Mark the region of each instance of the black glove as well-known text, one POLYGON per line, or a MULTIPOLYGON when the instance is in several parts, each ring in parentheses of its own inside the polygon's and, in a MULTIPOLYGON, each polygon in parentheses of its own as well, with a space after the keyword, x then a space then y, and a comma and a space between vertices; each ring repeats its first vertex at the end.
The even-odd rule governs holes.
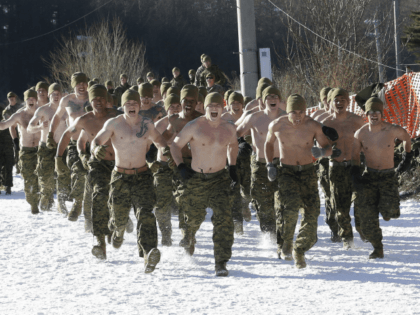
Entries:
POLYGON ((339 157, 341 154, 342 153, 341 150, 336 148, 336 144, 333 144, 332 149, 331 159, 333 159, 339 157))
POLYGON ((325 126, 322 126, 322 131, 325 135, 330 141, 334 141, 338 140, 339 137, 337 132, 334 128, 325 126))
POLYGON ((185 163, 180 163, 177 167, 180 173, 181 177, 185 180, 187 180, 193 177, 196 172, 190 168, 185 165, 185 163))
POLYGON ((361 173, 361 169, 360 166, 354 165, 352 165, 350 171, 351 176, 353 185, 356 190, 360 190, 363 189, 363 185, 366 184, 366 181, 360 173, 361 173))
POLYGON ((236 165, 229 165, 229 173, 230 177, 232 180, 230 187, 233 189, 239 181, 237 174, 237 172, 236 165))
POLYGON ((252 153, 252 146, 245 141, 244 138, 240 137, 242 138, 238 138, 238 142, 239 146, 238 156, 247 157, 249 157, 252 153))
POLYGON ((153 142, 150 146, 149 150, 146 154, 146 161, 149 163, 151 163, 155 161, 156 159, 158 150, 156 146, 155 146, 153 142))
POLYGON ((399 164, 396 170, 397 175, 399 175, 405 172, 409 169, 411 163, 412 157, 413 159, 414 154, 413 150, 409 152, 409 153, 404 151, 402 155, 402 160, 399 164))
POLYGON ((15 138, 13 139, 15 154, 19 154, 18 153, 20 150, 19 142, 19 138, 15 138))

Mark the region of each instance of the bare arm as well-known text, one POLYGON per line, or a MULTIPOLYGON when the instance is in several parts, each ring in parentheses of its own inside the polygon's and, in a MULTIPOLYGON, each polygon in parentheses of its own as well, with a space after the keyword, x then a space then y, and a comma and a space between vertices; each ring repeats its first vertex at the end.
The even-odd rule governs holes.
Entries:
POLYGON ((276 139, 276 137, 274 134, 273 127, 274 129, 274 122, 271 122, 269 126, 265 144, 264 146, 264 150, 266 161, 266 163, 270 163, 273 161, 274 157, 274 147, 276 139))
POLYGON ((18 134, 16 128, 17 128, 17 124, 14 125, 10 127, 9 126, 9 131, 12 137, 12 139, 18 138, 18 134))
POLYGON ((1 121, 0 124, 0 130, 4 130, 10 127, 14 126, 18 123, 20 122, 20 113, 14 113, 9 119, 5 121, 1 121))
POLYGON ((235 123, 236 126, 238 126, 244 121, 246 117, 252 114, 254 112, 249 111, 245 111, 242 115, 235 123))
POLYGON ((94 145, 95 146, 104 145, 111 138, 114 133, 114 120, 118 118, 114 118, 107 121, 106 121, 102 129, 101 129, 93 140, 91 144, 91 152, 93 152, 94 145))
POLYGON ((236 136, 236 132, 232 132, 232 136, 231 137, 230 142, 228 145, 227 153, 227 157, 229 165, 236 165, 237 157, 239 149, 238 144, 237 138, 236 136))
POLYGON ((156 146, 162 153, 163 147, 164 149, 167 145, 167 143, 165 139, 158 131, 154 126, 152 123, 151 125, 149 137, 149 138, 156 146))
POLYGON ((356 131, 355 136, 354 134, 354 139, 352 147, 352 155, 351 159, 352 165, 360 166, 360 153, 362 149, 362 145, 360 140, 359 139, 359 131, 356 131))
POLYGON ((38 122, 42 121, 43 117, 44 119, 41 108, 39 108, 35 111, 34 115, 30 121, 27 128, 27 132, 30 133, 36 133, 40 132, 43 128, 48 127, 48 120, 43 121, 43 123, 38 125, 38 122))
POLYGON ((251 128, 252 124, 251 121, 252 115, 248 115, 241 124, 237 127, 236 132, 237 130, 237 137, 241 137, 245 135, 251 128))
POLYGON ((191 122, 187 124, 175 138, 170 148, 171 154, 173 158, 176 165, 183 163, 182 153, 181 151, 183 147, 185 147, 190 140, 193 139, 193 126, 191 122))
POLYGON ((77 149, 79 154, 83 154, 86 153, 86 143, 87 143, 89 139, 86 132, 83 130, 82 130, 77 141, 77 149))
POLYGON ((49 131, 53 133, 55 133, 55 132, 59 125, 61 119, 66 112, 65 106, 68 102, 68 100, 65 96, 65 98, 62 98, 56 112, 53 117, 51 122, 49 131))
POLYGON ((169 123, 167 128, 162 134, 166 141, 169 141, 175 134, 175 129, 173 125, 174 121, 177 119, 178 115, 175 116, 177 117, 174 117, 175 115, 168 118, 169 119, 169 123))
POLYGON ((57 148, 57 152, 56 156, 58 157, 62 156, 71 139, 71 136, 76 133, 83 129, 81 126, 81 119, 84 116, 77 118, 72 125, 67 128, 60 139, 60 141, 57 148))
POLYGON ((410 136, 405 129, 399 126, 395 126, 396 129, 397 127, 396 137, 398 140, 403 141, 405 152, 410 153, 411 151, 411 140, 410 136))

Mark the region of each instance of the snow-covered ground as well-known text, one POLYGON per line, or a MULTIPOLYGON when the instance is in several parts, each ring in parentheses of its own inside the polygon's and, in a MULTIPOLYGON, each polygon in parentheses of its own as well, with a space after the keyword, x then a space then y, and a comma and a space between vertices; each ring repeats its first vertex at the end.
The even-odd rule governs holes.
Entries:
POLYGON ((256 218, 245 224, 245 234, 235 239, 232 259, 228 264, 229 278, 215 278, 210 211, 197 236, 197 245, 194 257, 186 257, 177 245, 181 237, 175 215, 172 221, 174 229, 173 238, 175 246, 161 248, 162 260, 153 274, 143 274, 143 261, 138 257, 135 233, 126 234, 123 246, 117 251, 108 244, 107 261, 99 261, 89 253, 94 243, 93 235, 84 233, 84 219, 82 215, 77 222, 71 222, 55 211, 31 215, 29 206, 24 198, 22 178, 17 174, 12 196, 0 195, 1 220, 0 225, 0 314, 231 314, 360 314, 420 314, 420 249, 419 228, 420 224, 419 203, 405 201, 401 206, 401 217, 397 220, 381 221, 384 237, 385 260, 368 261, 371 245, 363 243, 355 231, 355 242, 357 249, 346 251, 338 244, 331 243, 329 230, 324 221, 325 211, 323 207, 319 218, 318 243, 306 254, 308 267, 302 270, 295 269, 292 262, 287 262, 277 259, 275 244, 261 235, 256 218))

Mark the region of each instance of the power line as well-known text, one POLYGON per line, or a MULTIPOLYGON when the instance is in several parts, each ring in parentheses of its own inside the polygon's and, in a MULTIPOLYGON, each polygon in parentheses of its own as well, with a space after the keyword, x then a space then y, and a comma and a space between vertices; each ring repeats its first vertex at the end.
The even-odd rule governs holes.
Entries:
POLYGON ((292 20, 315 35, 318 37, 343 50, 360 58, 385 67, 390 69, 397 70, 399 69, 397 69, 370 59, 363 56, 340 46, 333 42, 316 33, 295 19, 287 13, 280 8, 270 0, 268 0, 269 2, 279 10, 286 15, 292 20))
POLYGON ((115 0, 111 0, 109 1, 90 12, 79 18, 59 28, 49 32, 30 38, 19 41, 13 42, 12 43, 0 44, 0 46, 3 46, 12 45, 29 41, 45 36, 51 34, 77 22, 78 21, 84 18, 98 10, 111 2, 115 0))

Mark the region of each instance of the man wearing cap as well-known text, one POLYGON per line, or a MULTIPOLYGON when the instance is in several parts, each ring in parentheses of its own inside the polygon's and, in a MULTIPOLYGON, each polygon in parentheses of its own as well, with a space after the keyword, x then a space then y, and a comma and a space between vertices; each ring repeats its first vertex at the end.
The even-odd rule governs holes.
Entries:
MULTIPOLYGON (((266 173, 266 163, 264 153, 264 143, 267 136, 269 124, 274 120, 285 114, 280 107, 281 96, 279 89, 272 85, 264 89, 262 95, 262 99, 264 103, 265 109, 247 116, 237 128, 237 137, 243 137, 249 131, 251 131, 252 139, 256 152, 256 157, 252 160, 251 173, 251 196, 253 200, 253 204, 257 212, 257 216, 260 223, 260 228, 262 232, 269 233, 271 238, 274 240, 276 239, 276 224, 274 204, 274 195, 276 187, 276 183, 268 180, 266 173)), ((276 166, 279 162, 279 152, 278 143, 274 144, 274 160, 273 162, 276 166)))
MULTIPOLYGON (((329 167, 330 196, 332 211, 335 215, 335 217, 338 227, 338 236, 340 236, 343 242, 343 248, 347 250, 354 247, 353 234, 351 223, 350 211, 353 191, 350 171, 354 133, 364 125, 363 118, 348 111, 347 108, 350 103, 349 95, 347 91, 341 88, 335 88, 331 95, 332 114, 322 122, 325 126, 335 128, 339 137, 337 141, 333 143, 342 153, 340 156, 329 160, 329 167)), ((358 220, 357 206, 355 212, 355 216, 358 220)))
POLYGON ((260 78, 257 84, 256 93, 256 99, 255 99, 251 101, 246 104, 245 111, 249 111, 252 110, 257 111, 259 107, 263 107, 264 105, 262 101, 261 102, 262 91, 267 87, 273 84, 271 80, 265 77, 261 77, 263 78, 260 78))
POLYGON ((327 94, 326 101, 324 104, 325 112, 315 118, 316 121, 321 122, 331 115, 333 114, 333 110, 331 97, 333 92, 334 92, 335 88, 332 88, 327 94))
MULTIPOLYGON (((112 146, 108 143, 103 149, 92 147, 91 150, 93 156, 90 160, 86 154, 81 154, 80 158, 85 168, 89 168, 89 185, 92 190, 92 223, 94 236, 96 236, 98 244, 92 250, 92 254, 101 259, 106 259, 105 240, 105 236, 111 234, 108 228, 109 215, 108 204, 109 183, 111 175, 111 171, 115 164, 115 154, 112 146)), ((118 112, 112 108, 110 109, 106 108, 107 98, 107 91, 105 86, 95 84, 88 91, 89 98, 93 111, 75 119, 73 123, 66 129, 58 145, 56 157, 56 170, 59 175, 66 171, 67 167, 62 160, 62 156, 73 135, 83 133, 80 137, 84 139, 83 143, 90 142, 102 128, 107 120, 117 116, 118 112)), ((118 248, 122 244, 117 245, 113 243, 113 246, 118 248)))
MULTIPOLYGON (((237 166, 239 181, 240 185, 236 185, 234 189, 234 194, 232 194, 233 203, 232 204, 232 211, 235 229, 235 233, 243 234, 243 218, 248 222, 251 220, 251 213, 248 206, 250 199, 248 198, 249 194, 244 191, 249 188, 250 176, 249 160, 249 154, 252 150, 243 138, 238 138, 239 150, 237 161, 237 166), (245 156, 241 155, 242 142, 243 143, 248 146, 249 150, 245 156), (243 193, 244 198, 241 197, 241 189, 243 193)), ((222 118, 234 124, 242 116, 244 104, 244 99, 242 94, 235 92, 231 90, 230 95, 227 100, 227 104, 229 104, 229 111, 223 114, 222 118)))
POLYGON ((107 81, 106 81, 105 85, 107 89, 110 94, 114 94, 114 85, 113 81, 109 80, 107 81))
POLYGON ((205 97, 200 93, 199 92, 197 104, 195 108, 196 111, 202 114, 205 114, 204 105, 204 103, 205 97))
POLYGON ((190 82, 189 84, 190 84, 194 85, 195 83, 195 79, 196 71, 194 69, 190 69, 188 73, 190 82))
POLYGON ((319 107, 316 111, 312 113, 310 117, 318 121, 316 118, 330 109, 327 103, 327 98, 328 92, 332 89, 329 87, 325 87, 321 89, 320 94, 320 100, 319 107))
POLYGON ((46 105, 49 101, 48 90, 49 86, 47 82, 41 81, 36 84, 35 91, 37 92, 38 96, 38 101, 39 107, 46 105))
POLYGON ((181 74, 180 75, 180 70, 178 67, 174 67, 172 71, 173 77, 173 79, 169 82, 173 85, 172 86, 177 88, 181 90, 184 85, 186 84, 181 74))
POLYGON ((159 102, 162 101, 162 96, 160 91, 161 83, 157 80, 155 79, 151 81, 150 84, 152 84, 153 88, 153 97, 152 102, 156 104, 163 106, 163 102, 159 102))
MULTIPOLYGON (((202 115, 200 112, 195 111, 198 97, 198 90, 196 86, 190 85, 185 85, 181 91, 180 99, 182 111, 169 117, 169 123, 167 128, 162 135, 170 146, 178 133, 184 128, 186 124, 202 115)), ((185 186, 183 181, 179 172, 175 171, 174 174, 175 196, 179 209, 179 227, 181 230, 183 238, 179 245, 189 248, 190 246, 189 239, 187 236, 185 223, 184 212, 180 203, 180 199, 184 191, 185 186)), ((182 149, 182 157, 184 165, 191 166, 191 148, 186 144, 182 149)))
POLYGON ((163 100, 164 101, 166 97, 168 89, 171 88, 172 85, 170 83, 164 82, 166 83, 161 83, 160 90, 161 95, 163 100))
MULTIPOLYGON (((226 84, 226 79, 224 75, 217 65, 212 65, 211 59, 209 55, 204 55, 202 58, 202 64, 205 69, 200 73, 200 77, 199 80, 201 86, 206 86, 206 80, 207 76, 209 73, 213 74, 214 80, 215 80, 215 84, 219 85, 222 87, 226 84)), ((198 70, 197 69, 196 79, 198 74, 198 70)), ((222 95, 223 97, 223 92, 222 95)))
POLYGON ((150 118, 153 122, 157 121, 167 114, 166 113, 163 106, 153 103, 153 85, 150 83, 143 83, 139 85, 139 90, 138 92, 140 96, 141 105, 139 113, 141 115, 150 118))
POLYGON ((383 121, 383 103, 379 98, 371 97, 365 104, 365 111, 369 122, 354 133, 354 140, 351 160, 352 158, 351 174, 353 182, 358 194, 358 198, 361 198, 361 208, 360 212, 362 232, 368 241, 372 244, 374 251, 369 255, 369 259, 383 258, 384 254, 382 240, 382 231, 379 224, 379 213, 386 222, 400 217, 399 201, 398 180, 396 176, 406 171, 410 166, 411 160, 414 154, 411 150, 411 140, 409 135, 404 128, 383 121), (405 151, 403 154, 403 159, 395 170, 394 167, 394 143, 395 139, 402 141, 405 151), (362 149, 366 159, 366 169, 362 176, 360 168, 360 153, 362 149))
MULTIPOLYGON (((206 114, 187 124, 176 137, 171 146, 171 153, 182 178, 185 183, 185 190, 181 200, 181 207, 185 210, 186 233, 190 249, 194 247, 195 234, 206 217, 206 207, 212 208, 213 238, 216 276, 228 276, 226 264, 231 257, 231 250, 234 238, 234 229, 229 198, 229 190, 239 183, 236 171, 236 160, 238 149, 235 126, 221 118, 223 109, 223 96, 218 93, 211 93, 206 96, 205 103, 206 114), (184 163, 182 150, 189 144, 191 148, 192 158, 191 168, 184 163), (229 162, 226 170, 226 160, 229 162)), ((190 255, 194 252, 190 250, 190 255)))
MULTIPOLYGON (((40 133, 41 135, 37 154, 38 160, 36 171, 40 187, 40 207, 42 211, 49 211, 54 203, 53 194, 55 186, 54 173, 55 164, 54 159, 56 152, 56 148, 49 149, 46 145, 49 129, 50 122, 57 110, 62 96, 62 89, 60 85, 56 83, 52 83, 48 88, 49 103, 38 108, 30 121, 27 129, 28 133, 40 133)), ((54 141, 59 142, 61 136, 65 129, 67 129, 65 119, 68 114, 65 114, 54 134, 54 141)), ((59 212, 63 213, 67 212, 64 201, 67 199, 67 196, 60 196, 62 193, 59 188, 59 200, 63 202, 58 206, 59 212)), ((66 173, 68 180, 69 178, 69 172, 66 173)), ((38 96, 39 98, 41 88, 38 92, 38 96)), ((66 188, 66 193, 71 193, 67 190, 66 188)))
POLYGON ((134 207, 137 220, 137 240, 139 256, 145 258, 145 273, 152 273, 160 259, 160 253, 157 247, 158 242, 157 235, 156 219, 153 213, 153 207, 155 203, 155 193, 153 187, 153 176, 146 163, 146 155, 149 145, 153 142, 160 151, 166 147, 166 142, 162 136, 156 129, 153 123, 149 118, 139 115, 140 103, 140 96, 136 91, 128 90, 123 95, 123 102, 124 114, 107 121, 102 129, 93 140, 94 148, 93 154, 100 158, 108 148, 106 144, 110 141, 115 153, 115 166, 111 175, 109 199, 110 213, 109 227, 113 233, 113 243, 121 245, 128 221, 130 209, 134 207))
POLYGON ((151 82, 154 78, 154 74, 152 72, 148 72, 146 76, 148 82, 151 82))
POLYGON ((4 130, 10 128, 16 152, 19 152, 19 160, 21 172, 24 182, 24 188, 26 200, 31 206, 31 211, 33 215, 39 213, 38 204, 39 199, 38 192, 38 178, 34 173, 36 168, 37 160, 36 155, 38 147, 37 148, 41 136, 39 132, 34 134, 28 133, 27 128, 29 123, 38 107, 37 98, 37 92, 33 90, 27 90, 24 94, 25 107, 21 110, 11 116, 8 120, 0 122, 0 130, 4 130), (17 138, 16 126, 18 127, 21 138, 17 138))
MULTIPOLYGON (((61 99, 59 106, 51 122, 47 142, 47 147, 50 149, 56 148, 57 144, 55 134, 62 118, 67 112, 69 125, 72 125, 77 118, 85 114, 85 108, 90 105, 88 97, 87 86, 87 77, 84 73, 78 72, 72 75, 71 80, 71 84, 74 92, 61 99)), ((71 173, 71 192, 70 197, 74 199, 73 206, 67 218, 71 221, 76 221, 82 210, 86 171, 79 157, 77 149, 77 142, 80 132, 71 133, 71 139, 67 149, 67 156, 66 163, 71 173)), ((66 170, 61 170, 61 172, 57 172, 59 177, 64 174, 66 170)), ((63 152, 59 155, 62 156, 63 152)))
POLYGON ((125 74, 121 74, 120 77, 120 84, 115 90, 115 94, 116 94, 119 101, 118 105, 119 104, 121 104, 121 97, 123 93, 131 87, 128 83, 127 80, 128 80, 128 76, 125 74))
MULTIPOLYGON (((161 232, 162 238, 161 242, 163 246, 171 246, 172 242, 171 235, 172 235, 171 212, 172 207, 175 203, 173 192, 173 177, 174 173, 172 169, 174 166, 173 161, 169 161, 172 165, 168 165, 168 157, 163 155, 163 151, 157 151, 157 161, 154 161, 151 167, 154 177, 154 185, 156 189, 156 202, 154 210, 157 221, 161 232)), ((180 113, 181 111, 180 97, 175 94, 170 94, 165 99, 165 110, 167 111, 168 115, 155 123, 156 130, 162 135, 167 128, 169 123, 169 117, 176 114, 180 113)))
POLYGON ((277 252, 280 259, 290 260, 295 259, 296 268, 305 268, 306 264, 304 254, 317 242, 317 222, 320 211, 320 205, 316 175, 311 152, 317 157, 333 155, 339 155, 339 151, 333 151, 322 129, 322 125, 306 115, 306 100, 298 94, 292 94, 287 100, 287 115, 274 120, 270 125, 265 144, 265 156, 267 164, 268 179, 276 185, 276 220, 277 242, 277 252), (303 211, 299 232, 293 245, 294 234, 299 215, 299 211, 303 211), (280 148, 280 163, 273 163, 277 155, 276 146, 280 148), (315 139, 320 147, 312 147, 315 139))
POLYGON ((224 95, 224 91, 223 87, 217 84, 215 84, 215 74, 208 72, 205 78, 206 82, 206 85, 207 93, 217 92, 223 96, 224 95))

